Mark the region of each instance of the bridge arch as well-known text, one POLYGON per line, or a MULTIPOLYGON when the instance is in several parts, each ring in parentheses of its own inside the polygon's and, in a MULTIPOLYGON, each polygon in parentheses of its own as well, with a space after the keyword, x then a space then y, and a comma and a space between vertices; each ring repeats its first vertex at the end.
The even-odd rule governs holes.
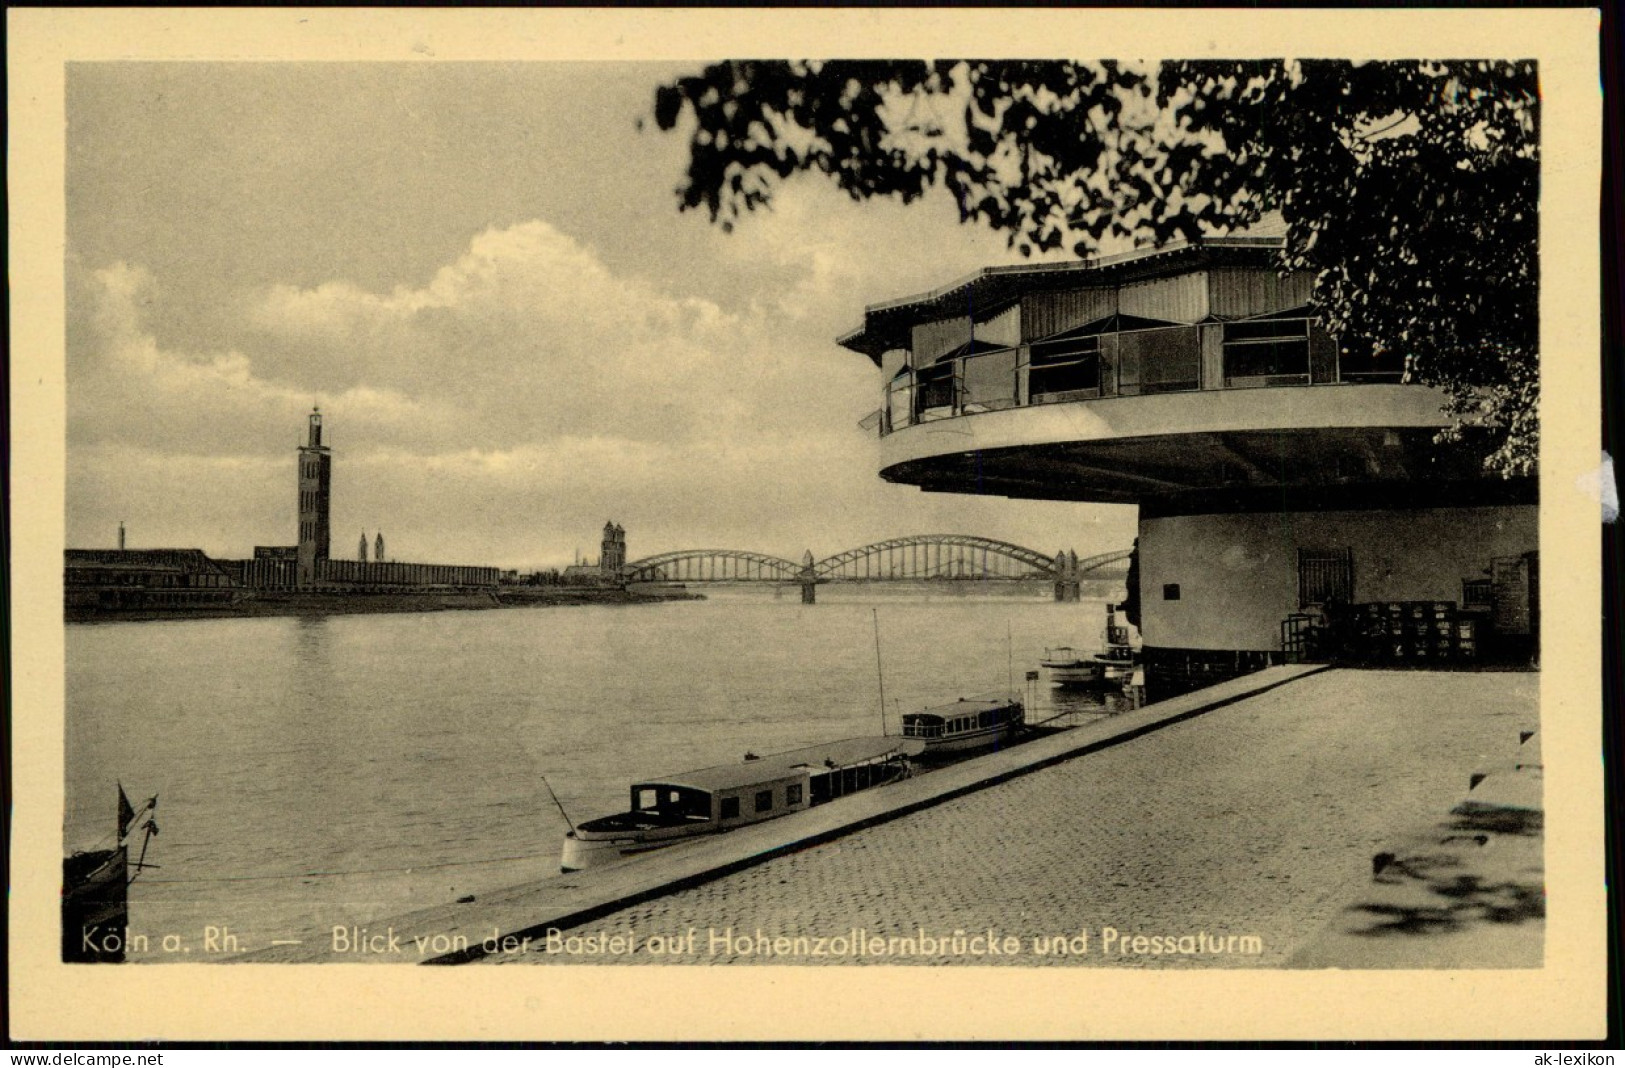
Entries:
POLYGON ((1117 550, 1080 559, 1070 552, 1054 557, 1013 543, 970 535, 947 534, 898 537, 850 549, 813 563, 810 553, 801 563, 764 553, 725 549, 684 549, 657 554, 626 564, 621 573, 625 581, 768 582, 797 583, 861 580, 896 580, 940 578, 1041 579, 1075 584, 1078 578, 1103 566, 1130 559, 1133 550, 1117 550))
POLYGON ((720 549, 690 549, 661 553, 625 564, 623 574, 628 581, 795 581, 801 576, 803 565, 771 555, 747 551, 720 549))
POLYGON ((1040 552, 1008 542, 969 535, 916 535, 890 539, 851 549, 816 562, 813 569, 821 580, 876 578, 881 579, 983 576, 990 577, 1053 577, 1056 560, 1040 552))
POLYGON ((1080 575, 1107 565, 1113 563, 1129 560, 1133 554, 1133 549, 1117 550, 1085 558, 1079 560, 1076 566, 1076 573, 1080 575))

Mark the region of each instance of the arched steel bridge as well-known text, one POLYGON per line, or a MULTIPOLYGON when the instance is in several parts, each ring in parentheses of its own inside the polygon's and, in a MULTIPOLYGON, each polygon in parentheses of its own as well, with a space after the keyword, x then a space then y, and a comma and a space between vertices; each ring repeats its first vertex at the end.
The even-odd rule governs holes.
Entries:
POLYGON ((967 535, 920 535, 890 539, 852 549, 815 561, 809 551, 800 563, 768 554, 730 549, 685 549, 658 554, 627 563, 621 574, 629 581, 821 583, 847 581, 904 581, 928 579, 978 579, 1074 581, 1084 573, 1130 558, 1131 550, 1119 550, 1079 559, 1075 553, 1064 552, 1051 556, 1008 542, 967 535))

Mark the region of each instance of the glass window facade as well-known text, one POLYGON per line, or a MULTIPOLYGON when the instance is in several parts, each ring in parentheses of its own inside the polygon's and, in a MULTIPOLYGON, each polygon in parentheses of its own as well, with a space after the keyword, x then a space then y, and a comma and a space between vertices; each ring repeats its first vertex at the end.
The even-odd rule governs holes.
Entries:
POLYGON ((877 421, 881 435, 925 421, 996 411, 1021 406, 1182 391, 1366 383, 1396 383, 1404 380, 1404 357, 1380 352, 1368 343, 1335 339, 1307 315, 1274 318, 1121 329, 1116 319, 1018 346, 952 355, 923 368, 902 367, 886 385, 885 405, 877 421))

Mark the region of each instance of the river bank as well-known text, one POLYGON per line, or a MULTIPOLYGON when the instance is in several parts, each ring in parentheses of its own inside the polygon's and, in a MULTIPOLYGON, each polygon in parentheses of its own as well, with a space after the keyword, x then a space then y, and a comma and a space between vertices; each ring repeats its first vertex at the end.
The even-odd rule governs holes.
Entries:
POLYGON ((644 604, 680 600, 702 600, 703 596, 677 586, 647 586, 635 590, 618 587, 515 586, 486 591, 429 592, 385 592, 247 591, 243 599, 227 604, 106 609, 71 606, 65 612, 66 623, 83 623, 289 616, 455 611, 558 606, 644 604))

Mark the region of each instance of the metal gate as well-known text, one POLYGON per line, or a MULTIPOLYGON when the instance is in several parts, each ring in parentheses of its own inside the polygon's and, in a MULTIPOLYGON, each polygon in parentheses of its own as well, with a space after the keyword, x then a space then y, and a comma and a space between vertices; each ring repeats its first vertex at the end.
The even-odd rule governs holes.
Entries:
POLYGON ((1322 605, 1335 602, 1344 605, 1352 604, 1354 591, 1352 549, 1330 550, 1300 549, 1298 553, 1299 595, 1299 608, 1317 604, 1322 605))

